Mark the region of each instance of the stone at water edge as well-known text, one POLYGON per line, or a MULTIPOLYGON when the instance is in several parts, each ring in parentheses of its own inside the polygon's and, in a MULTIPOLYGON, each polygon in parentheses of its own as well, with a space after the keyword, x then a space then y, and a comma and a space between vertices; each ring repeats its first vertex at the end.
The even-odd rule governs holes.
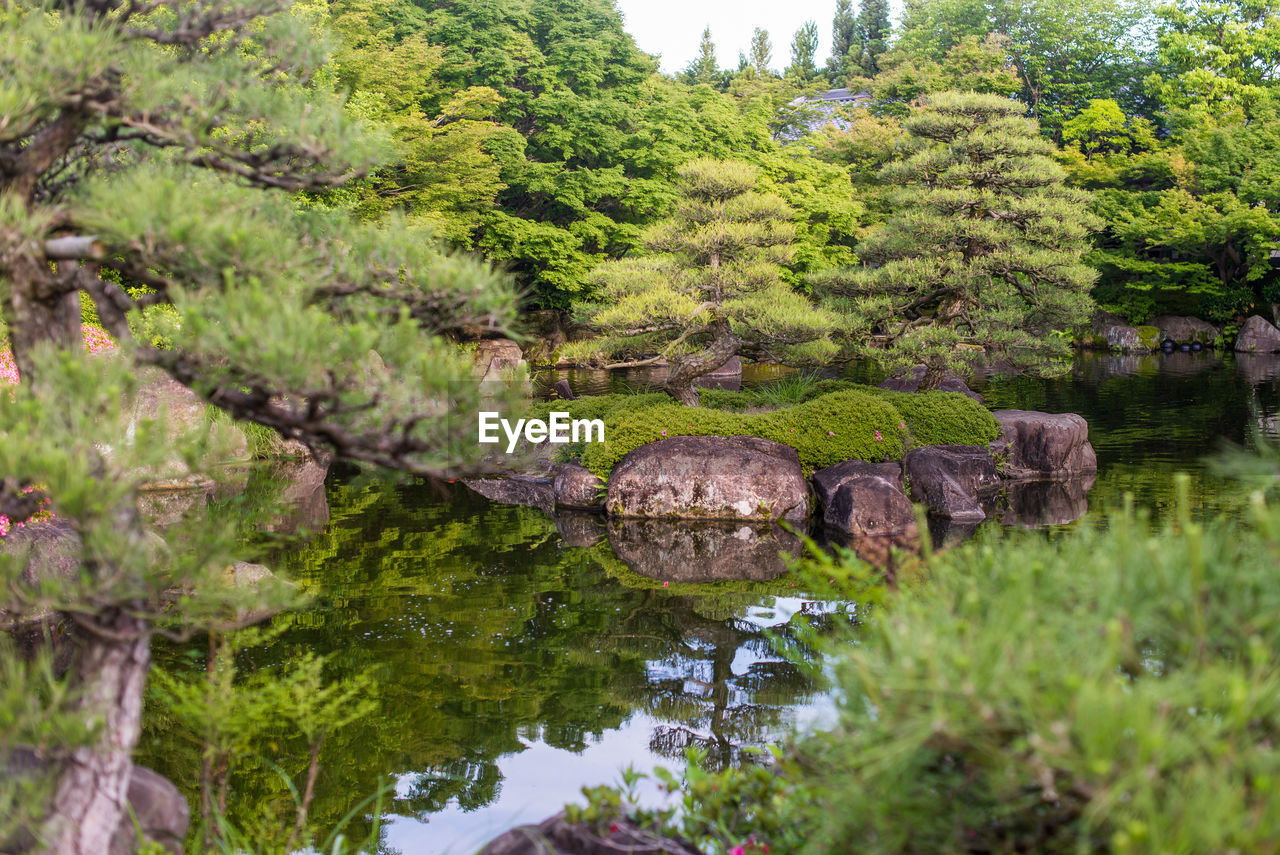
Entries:
POLYGON ((729 359, 722 365, 710 372, 701 376, 708 377, 733 377, 740 376, 743 370, 741 358, 735 355, 729 359))
MULTIPOLYGON (((900 373, 883 381, 878 387, 886 390, 908 392, 918 392, 927 368, 923 365, 916 365, 908 371, 900 373)), ((938 387, 938 391, 949 391, 963 394, 981 403, 985 403, 985 398, 981 394, 970 389, 960 376, 952 372, 947 372, 938 387)))
POLYGON ((1260 316, 1255 315, 1248 318, 1241 328, 1233 348, 1238 352, 1249 353, 1273 353, 1280 352, 1280 330, 1260 316))
POLYGON ((961 522, 979 522, 987 518, 979 498, 998 489, 1000 481, 995 462, 987 448, 978 446, 950 445, 938 445, 911 449, 903 458, 904 472, 910 483, 911 499, 925 503, 933 514, 961 522))
POLYGON ((849 479, 841 484, 827 504, 824 513, 824 523, 842 532, 856 536, 881 536, 904 535, 910 537, 919 532, 913 504, 901 488, 900 483, 875 475, 866 475, 849 479))
POLYGON ((829 504, 832 498, 841 485, 853 479, 868 476, 878 476, 900 486, 902 482, 902 468, 900 463, 894 461, 875 463, 857 460, 848 460, 814 472, 810 479, 819 502, 824 506, 829 504))
POLYGON ((524 825, 506 832, 488 843, 477 855, 623 855, 701 855, 698 850, 680 841, 659 837, 651 832, 640 829, 623 819, 611 822, 607 831, 601 836, 583 824, 570 823, 562 812, 536 825, 524 825))
POLYGON ((553 513, 555 505, 555 493, 552 479, 535 477, 511 476, 464 479, 462 483, 468 488, 486 498, 497 503, 535 507, 549 514, 553 513))
POLYGON ((1161 340, 1169 339, 1176 344, 1189 344, 1212 345, 1219 335, 1221 331, 1212 324, 1194 317, 1182 316, 1158 316, 1151 321, 1151 325, 1158 329, 1161 340))
POLYGON ((780 443, 756 437, 679 436, 650 443, 628 453, 614 468, 607 487, 606 510, 611 516, 766 521, 781 519, 798 522, 809 516, 808 485, 802 473, 797 450, 780 443))
POLYGON ((1060 477, 1096 471, 1097 465, 1096 453, 1088 439, 1088 425, 1083 417, 1072 413, 1053 414, 1022 410, 999 410, 992 413, 1001 426, 1001 436, 988 446, 994 455, 1004 458, 1001 465, 1002 474, 1008 478, 1060 477))
POLYGON ((596 475, 577 463, 569 462, 559 467, 554 478, 553 487, 556 507, 583 510, 602 510, 604 506, 604 484, 596 475))
POLYGON ((561 379, 554 384, 551 391, 555 394, 556 399, 563 400, 577 400, 579 397, 572 389, 567 379, 561 379))

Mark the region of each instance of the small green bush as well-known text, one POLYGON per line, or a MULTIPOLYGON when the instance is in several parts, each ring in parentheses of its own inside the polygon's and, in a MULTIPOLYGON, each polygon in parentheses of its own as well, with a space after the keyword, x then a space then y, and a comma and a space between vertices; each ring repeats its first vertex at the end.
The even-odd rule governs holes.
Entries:
POLYGON ((1000 432, 999 424, 992 414, 980 403, 960 393, 943 391, 916 393, 874 389, 876 395, 894 406, 903 416, 911 437, 912 446, 947 444, 984 445, 998 437, 1000 432))
POLYGON ((805 474, 849 459, 880 461, 901 458, 907 433, 898 427, 904 418, 891 404, 863 390, 850 390, 826 395, 792 407, 766 413, 746 414, 668 404, 633 410, 618 410, 605 421, 605 442, 589 445, 583 457, 584 465, 603 479, 628 452, 648 443, 675 436, 719 436, 752 435, 772 440, 797 448, 805 474))

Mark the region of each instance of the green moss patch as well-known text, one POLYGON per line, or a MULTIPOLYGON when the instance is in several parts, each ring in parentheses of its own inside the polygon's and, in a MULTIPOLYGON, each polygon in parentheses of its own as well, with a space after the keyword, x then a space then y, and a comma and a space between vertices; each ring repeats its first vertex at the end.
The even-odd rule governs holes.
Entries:
POLYGON ((792 407, 761 414, 747 414, 669 404, 622 412, 605 419, 605 442, 588 445, 583 456, 583 465, 602 478, 607 478, 615 464, 636 447, 675 436, 758 436, 797 448, 805 474, 845 460, 881 461, 900 458, 907 441, 907 432, 899 427, 904 418, 892 405, 865 391, 850 390, 829 394, 792 407))

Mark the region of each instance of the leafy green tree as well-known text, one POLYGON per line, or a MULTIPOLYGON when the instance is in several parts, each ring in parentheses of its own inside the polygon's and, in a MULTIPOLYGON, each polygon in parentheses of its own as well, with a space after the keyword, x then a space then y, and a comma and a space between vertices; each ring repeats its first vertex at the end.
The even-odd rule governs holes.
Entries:
POLYGON ((857 20, 857 41, 858 53, 857 60, 861 73, 866 76, 874 76, 879 70, 879 57, 886 52, 891 31, 888 0, 862 0, 857 20))
POLYGON ((900 118, 905 117, 914 101, 925 94, 953 90, 1015 96, 1021 88, 1016 71, 1008 61, 1003 39, 997 35, 980 39, 976 36, 966 36, 953 46, 938 61, 900 50, 889 51, 878 58, 879 73, 864 81, 873 99, 870 108, 876 114, 900 118))
POLYGON ((154 635, 239 625, 259 609, 289 602, 287 586, 241 589, 227 584, 227 568, 238 554, 229 524, 214 520, 161 532, 138 509, 139 488, 175 456, 189 472, 213 472, 209 438, 165 439, 163 412, 135 420, 130 409, 141 369, 159 370, 221 409, 347 459, 439 477, 467 463, 471 427, 447 414, 479 405, 479 392, 449 335, 471 324, 501 328, 512 321, 515 297, 503 278, 477 261, 441 253, 429 232, 401 222, 361 223, 347 216, 336 188, 367 170, 386 149, 312 73, 325 62, 325 40, 306 15, 238 3, 16 3, 0 10, 0 307, 22 382, 0 397, 0 514, 22 522, 44 503, 58 516, 73 569, 68 576, 46 579, 19 548, 0 552, 0 608, 7 624, 54 613, 69 621, 73 645, 65 674, 56 678, 3 650, 5 674, 35 694, 5 701, 6 721, 12 704, 44 703, 37 730, 4 729, 0 751, 35 745, 48 760, 45 800, 0 781, 0 819, 23 816, 43 852, 101 855, 120 823, 154 635), (86 356, 79 336, 82 293, 120 346, 111 358, 86 356), (165 350, 133 339, 130 326, 147 307, 168 305, 165 350))
POLYGON ((937 61, 966 37, 984 39, 993 34, 1004 38, 1004 46, 1020 80, 1020 97, 1045 131, 1055 135, 1062 121, 1084 107, 1090 98, 1117 98, 1126 112, 1138 113, 1151 108, 1137 82, 1144 66, 1153 60, 1146 35, 1151 9, 1146 3, 1123 0, 1064 0, 1052 3, 1021 0, 907 0, 901 33, 895 47, 913 58, 937 61))
POLYGON ((857 18, 853 11, 851 0, 837 0, 836 10, 833 17, 832 32, 832 52, 827 64, 827 75, 832 85, 837 87, 844 86, 852 72, 851 65, 851 54, 861 47, 857 18))
POLYGON ((712 39, 710 27, 708 25, 703 31, 701 36, 698 55, 689 65, 682 75, 689 83, 715 85, 719 82, 720 72, 716 56, 716 49, 712 39))
POLYGON ((751 40, 749 61, 758 75, 762 77, 772 74, 770 64, 772 57, 772 47, 767 30, 756 27, 753 31, 751 40))
POLYGON ((793 78, 803 83, 809 83, 817 77, 816 55, 819 41, 817 26, 814 21, 807 21, 796 31, 791 44, 791 61, 785 73, 787 77, 793 78))
POLYGON ((828 338, 834 319, 784 284, 781 265, 790 260, 794 232, 793 213, 778 196, 755 192, 759 170, 745 162, 701 160, 686 163, 678 171, 681 199, 675 216, 647 231, 644 244, 655 256, 611 262, 595 271, 603 301, 584 307, 584 320, 603 334, 600 339, 582 344, 575 353, 603 356, 646 351, 657 355, 613 365, 636 366, 670 359, 671 369, 664 389, 680 403, 696 407, 699 398, 692 382, 737 355, 783 358, 828 356, 834 349, 828 338))
POLYGON ((1057 333, 1084 323, 1093 305, 1088 294, 1097 274, 1081 262, 1096 220, 1086 212, 1087 196, 1063 186, 1064 172, 1050 157, 1053 148, 1039 136, 1035 122, 1024 117, 1022 105, 1000 96, 949 92, 928 96, 904 125, 911 147, 909 156, 884 168, 883 180, 902 189, 894 196, 894 217, 858 248, 862 260, 873 265, 829 279, 849 296, 854 339, 861 354, 926 367, 922 388, 935 387, 948 369, 989 348, 1022 366, 1036 369, 1068 351, 1068 340, 1057 333))

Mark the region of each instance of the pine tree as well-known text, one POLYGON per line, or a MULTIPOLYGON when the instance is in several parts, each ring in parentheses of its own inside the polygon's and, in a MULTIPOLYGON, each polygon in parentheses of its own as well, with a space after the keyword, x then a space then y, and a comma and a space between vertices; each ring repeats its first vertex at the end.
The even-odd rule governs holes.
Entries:
POLYGON ((700 41, 698 55, 685 70, 684 75, 688 82, 695 84, 704 84, 713 85, 717 83, 719 75, 719 68, 716 56, 716 50, 712 37, 710 27, 706 26, 703 30, 700 41))
POLYGON ((655 355, 609 366, 633 367, 670 359, 671 369, 664 388, 678 402, 695 406, 699 398, 692 382, 737 355, 774 359, 823 358, 835 349, 828 337, 834 318, 783 282, 781 265, 791 258, 792 211, 779 197, 756 192, 757 169, 746 162, 701 159, 686 164, 677 171, 681 199, 674 217, 648 230, 644 243, 654 256, 609 262, 597 269, 594 277, 601 289, 602 301, 584 308, 584 320, 604 336, 580 346, 579 353, 600 357, 648 352, 655 355))
POLYGON ((192 474, 214 473, 208 439, 196 430, 169 444, 161 412, 132 417, 139 372, 161 371, 217 408, 343 458, 439 478, 477 454, 473 424, 451 415, 477 408, 480 393, 450 334, 467 327, 500 328, 513 318, 515 297, 503 278, 477 261, 440 254, 429 233, 405 225, 354 222, 331 190, 366 171, 386 149, 315 76, 326 43, 305 14, 234 0, 43 4, 16 0, 0 10, 0 273, 0 308, 21 381, 0 394, 0 514, 22 523, 44 506, 58 517, 69 574, 50 577, 22 550, 0 549, 0 617, 4 626, 53 614, 70 627, 65 677, 23 660, 0 638, 0 721, 0 841, 16 830, 35 834, 40 852, 79 855, 107 853, 122 820, 153 636, 232 627, 290 599, 288 590, 238 589, 226 581, 239 546, 229 522, 210 519, 159 531, 139 509, 139 487, 174 458, 192 474), (86 296, 118 346, 112 358, 86 355, 81 338, 81 298, 86 296), (33 784, 9 775, 11 751, 37 745, 45 764, 33 784), (133 328, 163 331, 135 339, 133 328))
POLYGON ((837 0, 836 10, 833 18, 832 35, 832 51, 827 63, 827 72, 832 85, 838 87, 845 86, 852 71, 850 54, 858 45, 859 30, 857 18, 854 13, 851 0, 837 0))
POLYGON ((855 338, 863 355, 927 367, 923 388, 935 387, 947 370, 988 349, 1025 368, 1040 369, 1067 351, 1067 339, 1057 334, 1085 322, 1093 305, 1088 292, 1097 274, 1081 260, 1098 225, 1082 192, 1063 187, 1064 172, 1051 158, 1052 150, 1020 103, 995 95, 947 92, 928 96, 904 124, 913 149, 906 159, 886 166, 880 177, 889 185, 901 188, 892 199, 894 215, 883 229, 859 247, 860 258, 869 265, 829 280, 849 297, 855 338))
POLYGON ((770 64, 772 57, 772 45, 767 31, 757 27, 753 29, 750 50, 750 61, 759 76, 764 77, 770 73, 770 64))
POLYGON ((818 32, 816 22, 808 21, 795 33, 791 46, 791 63, 786 72, 786 76, 807 83, 813 81, 817 75, 816 56, 818 45, 818 32))
POLYGON ((858 60, 863 76, 872 77, 879 71, 879 58, 887 49, 891 31, 888 0, 862 0, 857 21, 858 60))

